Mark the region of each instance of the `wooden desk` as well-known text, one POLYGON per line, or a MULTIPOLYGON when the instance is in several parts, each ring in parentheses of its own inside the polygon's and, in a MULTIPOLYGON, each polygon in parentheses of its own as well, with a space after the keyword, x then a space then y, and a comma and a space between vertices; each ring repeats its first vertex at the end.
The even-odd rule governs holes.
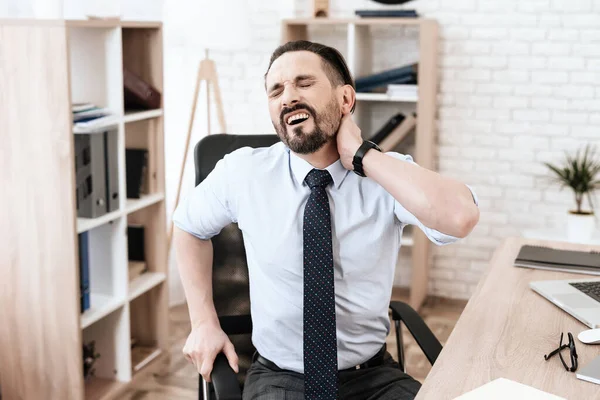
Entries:
MULTIPOLYGON (((568 399, 600 399, 600 386, 576 378, 575 373, 566 371, 556 356, 545 362, 543 355, 558 347, 561 332, 571 332, 575 338, 578 355, 579 370, 600 354, 600 345, 585 345, 577 339, 578 333, 589 328, 530 289, 528 283, 533 280, 584 278, 588 275, 525 269, 514 267, 513 262, 522 244, 552 245, 557 248, 569 249, 598 250, 600 246, 585 245, 520 238, 510 238, 497 248, 486 272, 468 303, 435 364, 426 379, 416 399, 452 399, 500 377, 510 379, 568 399)), ((562 350, 568 358, 568 351, 562 350)))

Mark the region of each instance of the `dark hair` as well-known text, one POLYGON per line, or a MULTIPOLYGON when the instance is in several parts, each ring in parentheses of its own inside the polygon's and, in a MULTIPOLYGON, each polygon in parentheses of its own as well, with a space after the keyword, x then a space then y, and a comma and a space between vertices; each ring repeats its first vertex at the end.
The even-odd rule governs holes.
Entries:
MULTIPOLYGON (((341 53, 337 49, 318 43, 312 42, 305 40, 297 40, 288 42, 278 47, 273 53, 270 59, 268 68, 265 74, 265 80, 274 61, 287 52, 294 51, 310 51, 320 56, 323 62, 323 68, 331 83, 335 87, 342 85, 351 85, 355 90, 355 84, 345 60, 341 53)), ((354 112, 356 102, 352 108, 351 112, 354 112)))

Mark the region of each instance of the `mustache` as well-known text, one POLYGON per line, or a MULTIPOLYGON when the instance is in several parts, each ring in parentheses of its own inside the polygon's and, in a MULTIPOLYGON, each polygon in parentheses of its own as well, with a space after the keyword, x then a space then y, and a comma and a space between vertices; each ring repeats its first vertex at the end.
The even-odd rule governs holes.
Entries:
POLYGON ((280 114, 280 122, 281 126, 285 126, 286 124, 284 119, 285 115, 286 115, 292 112, 300 110, 304 110, 307 111, 316 121, 316 111, 311 107, 306 104, 299 103, 291 107, 287 107, 283 108, 280 114))

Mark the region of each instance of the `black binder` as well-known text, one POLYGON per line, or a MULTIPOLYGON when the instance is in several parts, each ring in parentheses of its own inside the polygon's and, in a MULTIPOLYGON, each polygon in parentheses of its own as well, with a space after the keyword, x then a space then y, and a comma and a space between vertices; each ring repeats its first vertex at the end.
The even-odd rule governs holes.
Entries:
POLYGON ((523 245, 520 250, 515 260, 514 265, 520 267, 549 270, 596 275, 600 275, 600 252, 588 251, 562 250, 545 246, 523 245))

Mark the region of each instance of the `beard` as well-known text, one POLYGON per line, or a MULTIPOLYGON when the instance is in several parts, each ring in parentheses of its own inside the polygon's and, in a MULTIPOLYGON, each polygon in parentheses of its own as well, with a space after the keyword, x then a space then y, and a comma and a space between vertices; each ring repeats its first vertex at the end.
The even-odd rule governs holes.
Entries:
POLYGON ((324 111, 317 113, 315 109, 306 104, 300 103, 288 108, 284 108, 280 115, 279 125, 275 127, 280 140, 292 151, 298 154, 310 154, 315 152, 323 147, 329 142, 335 140, 341 121, 341 112, 340 107, 333 95, 330 103, 325 107, 324 111), (289 113, 298 110, 302 110, 307 112, 312 118, 314 127, 311 131, 307 131, 305 127, 301 125, 296 127, 288 124, 284 121, 284 116, 289 113))

